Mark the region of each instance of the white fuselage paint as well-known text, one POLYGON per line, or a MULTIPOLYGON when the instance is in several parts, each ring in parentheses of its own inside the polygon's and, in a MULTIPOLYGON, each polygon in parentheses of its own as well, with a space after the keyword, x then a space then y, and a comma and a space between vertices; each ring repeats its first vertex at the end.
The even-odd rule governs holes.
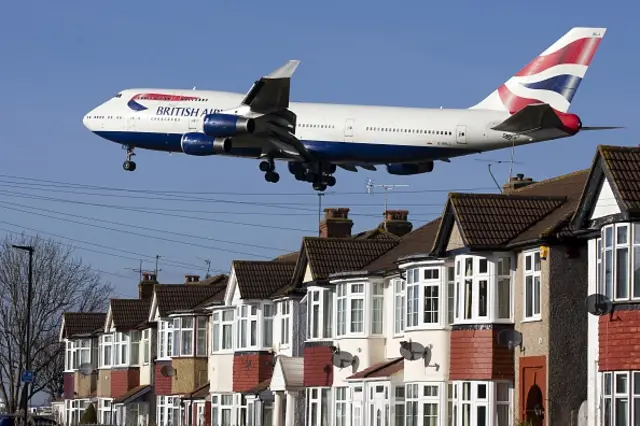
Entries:
MULTIPOLYGON (((532 137, 490 130, 510 116, 508 112, 478 109, 443 109, 295 102, 291 102, 289 108, 297 117, 295 135, 312 153, 338 164, 357 162, 379 164, 396 162, 444 159, 562 137, 555 133, 549 138, 532 137)), ((203 132, 202 119, 205 114, 217 111, 235 112, 234 108, 242 102, 244 94, 221 91, 195 90, 127 89, 88 113, 82 121, 89 130, 111 141, 144 149, 174 152, 181 152, 180 137, 189 132, 203 132), (199 97, 202 101, 181 101, 139 100, 146 110, 134 111, 126 104, 138 93, 160 93, 170 95, 199 97)), ((257 158, 256 150, 260 142, 250 137, 234 138, 234 147, 250 149, 223 154, 238 157, 257 158)))

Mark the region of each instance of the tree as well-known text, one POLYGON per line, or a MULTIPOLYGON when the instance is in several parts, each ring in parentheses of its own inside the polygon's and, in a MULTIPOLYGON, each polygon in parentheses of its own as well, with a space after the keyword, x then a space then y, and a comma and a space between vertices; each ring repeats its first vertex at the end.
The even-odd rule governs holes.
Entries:
POLYGON ((21 372, 25 367, 28 355, 35 378, 30 388, 30 397, 39 392, 47 393, 51 398, 58 398, 63 392, 64 348, 59 341, 59 336, 63 313, 71 311, 82 312, 105 311, 107 302, 113 287, 74 254, 73 248, 64 246, 52 240, 22 235, 15 237, 6 237, 0 241, 0 391, 9 412, 15 412, 20 406, 22 393, 21 372), (30 353, 26 355, 26 303, 28 284, 28 253, 11 248, 13 244, 34 246, 32 273, 32 291, 30 333, 30 353))
POLYGON ((97 414, 93 403, 91 403, 85 410, 82 415, 80 420, 80 424, 92 424, 94 425, 98 423, 97 414))

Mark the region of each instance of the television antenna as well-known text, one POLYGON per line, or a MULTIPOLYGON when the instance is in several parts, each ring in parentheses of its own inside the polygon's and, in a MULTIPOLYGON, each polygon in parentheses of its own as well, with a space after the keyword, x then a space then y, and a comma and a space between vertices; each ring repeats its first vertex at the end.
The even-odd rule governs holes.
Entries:
POLYGON ((138 272, 140 277, 140 281, 142 281, 142 276, 143 270, 142 265, 143 267, 143 262, 144 261, 140 260, 140 264, 139 268, 126 268, 124 269, 135 271, 133 272, 138 272))
POLYGON ((210 272, 211 264, 211 260, 198 257, 198 259, 202 260, 207 266, 207 270, 205 278, 210 278, 210 272))
POLYGON ((156 276, 156 280, 158 277, 158 272, 162 270, 163 269, 158 269, 159 258, 161 257, 160 255, 156 255, 155 257, 156 259, 155 266, 155 270, 154 272, 156 276))
POLYGON ((384 191, 384 216, 385 214, 384 226, 385 230, 387 224, 386 213, 388 210, 388 192, 398 187, 410 187, 406 184, 374 184, 372 180, 368 177, 366 187, 368 194, 373 194, 373 188, 382 188, 384 191))
POLYGON ((513 160, 513 155, 511 160, 505 160, 483 159, 475 159, 475 161, 484 162, 488 163, 488 170, 491 177, 501 194, 503 190, 492 171, 491 167, 493 163, 494 164, 510 163, 509 181, 511 178, 512 169, 514 164, 525 164, 522 162, 518 162, 513 160))

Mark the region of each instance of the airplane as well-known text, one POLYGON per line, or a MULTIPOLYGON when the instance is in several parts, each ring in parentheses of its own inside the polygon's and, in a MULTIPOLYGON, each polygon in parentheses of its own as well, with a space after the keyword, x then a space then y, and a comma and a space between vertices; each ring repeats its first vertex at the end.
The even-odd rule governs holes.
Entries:
POLYGON ((355 173, 359 169, 376 170, 376 166, 385 165, 389 174, 410 175, 432 172, 436 161, 450 162, 451 158, 573 136, 581 131, 621 128, 616 126, 584 127, 579 116, 568 111, 574 96, 606 32, 606 28, 575 27, 570 30, 517 73, 479 102, 467 109, 446 109, 295 102, 290 101, 291 77, 301 61, 290 60, 278 69, 254 82, 247 94, 207 90, 125 89, 84 116, 83 123, 93 133, 126 148, 125 171, 135 171, 136 163, 132 161, 136 148, 197 156, 216 155, 260 159, 259 168, 265 175, 265 180, 274 183, 279 181, 274 160, 287 161, 289 171, 297 180, 311 183, 317 192, 337 184, 334 175, 338 167, 355 173))

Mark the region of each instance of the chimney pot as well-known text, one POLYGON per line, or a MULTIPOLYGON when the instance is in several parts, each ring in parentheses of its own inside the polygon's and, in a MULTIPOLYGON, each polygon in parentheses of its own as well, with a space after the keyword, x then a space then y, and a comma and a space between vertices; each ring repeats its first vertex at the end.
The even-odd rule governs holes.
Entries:
POLYGON ((348 216, 349 208, 325 208, 325 219, 320 224, 320 238, 351 238, 351 230, 353 226, 353 222, 348 216))
POLYGON ((515 176, 510 178, 509 182, 503 185, 503 193, 509 193, 520 188, 522 188, 531 184, 536 183, 532 178, 528 177, 524 177, 524 174, 520 173, 515 176))
POLYGON ((413 227, 412 223, 408 219, 408 210, 387 210, 385 213, 385 221, 379 226, 385 229, 389 232, 397 236, 401 237, 408 233, 412 231, 413 227))
POLYGON ((142 281, 138 284, 139 291, 139 299, 148 299, 152 298, 153 294, 154 285, 157 284, 156 274, 152 272, 143 272, 143 276, 142 281))
POLYGON ((198 282, 200 278, 200 276, 196 274, 186 274, 185 277, 185 283, 189 283, 198 282))

